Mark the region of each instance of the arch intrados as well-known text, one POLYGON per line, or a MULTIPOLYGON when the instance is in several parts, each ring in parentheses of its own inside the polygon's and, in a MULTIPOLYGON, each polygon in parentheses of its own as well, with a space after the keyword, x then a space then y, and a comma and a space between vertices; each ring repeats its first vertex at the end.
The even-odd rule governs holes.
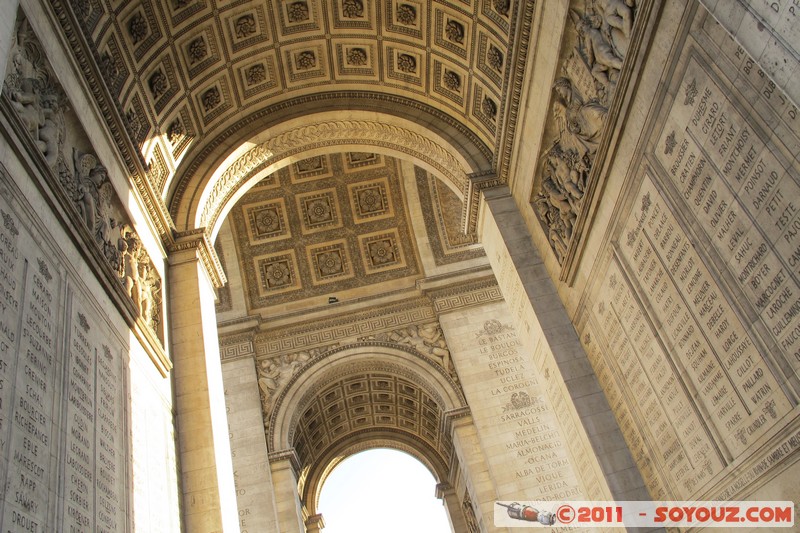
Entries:
POLYGON ((205 227, 214 237, 232 204, 263 177, 292 163, 316 155, 346 151, 374 152, 402 159, 408 159, 439 178, 463 199, 469 186, 469 175, 481 170, 465 158, 455 146, 426 125, 420 125, 405 118, 383 113, 362 111, 349 112, 346 119, 342 119, 342 113, 332 111, 291 119, 262 131, 230 149, 203 173, 199 173, 180 194, 174 219, 178 230, 183 231, 205 227))
POLYGON ((318 462, 309 472, 301 494, 301 498, 310 514, 317 514, 322 489, 329 476, 337 466, 347 459, 359 453, 371 450, 386 448, 406 453, 424 465, 438 484, 447 477, 446 465, 436 458, 431 459, 428 455, 436 452, 420 449, 418 443, 406 441, 402 435, 386 435, 377 433, 365 439, 361 439, 357 442, 346 441, 341 443, 322 456, 318 462))
POLYGON ((444 369, 412 348, 380 343, 361 343, 331 350, 307 362, 289 381, 276 400, 269 426, 268 441, 271 450, 282 450, 291 447, 290 439, 297 421, 316 391, 335 380, 345 376, 368 371, 397 372, 422 387, 436 399, 444 412, 466 405, 466 401, 456 384, 444 369))

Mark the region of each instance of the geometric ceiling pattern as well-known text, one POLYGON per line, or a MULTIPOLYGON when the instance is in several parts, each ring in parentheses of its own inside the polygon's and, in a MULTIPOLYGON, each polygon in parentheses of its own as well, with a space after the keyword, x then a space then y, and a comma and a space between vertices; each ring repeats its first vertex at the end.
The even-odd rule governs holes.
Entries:
POLYGON ((496 146, 507 103, 512 39, 521 2, 506 0, 375 0, 244 0, 232 1, 210 0, 78 0, 68 3, 96 57, 97 64, 113 98, 118 101, 130 134, 144 157, 157 169, 149 175, 157 191, 164 193, 181 157, 193 153, 247 113, 251 116, 268 107, 318 92, 339 91, 371 102, 388 97, 386 109, 392 109, 391 98, 423 103, 460 123, 490 151, 496 146))
POLYGON ((332 447, 354 433, 366 430, 385 430, 405 433, 422 440, 429 449, 436 451, 445 465, 449 464, 451 443, 441 431, 443 409, 435 399, 419 385, 401 376, 387 372, 374 371, 370 372, 355 372, 320 388, 303 401, 294 421, 291 443, 297 454, 301 465, 312 464, 332 447))
POLYGON ((236 203, 230 214, 249 311, 254 312, 268 307, 320 296, 324 297, 372 285, 421 275, 416 253, 416 244, 406 213, 398 161, 393 158, 377 154, 352 152, 317 156, 299 161, 264 178, 236 203))

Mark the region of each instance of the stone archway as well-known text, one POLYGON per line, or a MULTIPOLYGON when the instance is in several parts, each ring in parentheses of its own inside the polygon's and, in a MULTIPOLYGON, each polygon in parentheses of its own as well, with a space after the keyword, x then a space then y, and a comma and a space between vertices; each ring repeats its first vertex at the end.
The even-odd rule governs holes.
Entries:
MULTIPOLYGON (((267 432, 271 457, 293 457, 296 486, 275 492, 277 501, 286 495, 297 495, 298 514, 304 517, 316 515, 320 489, 331 469, 343 458, 368 448, 389 447, 405 451, 419 460, 429 469, 439 483, 446 483, 455 464, 447 421, 451 413, 461 411, 466 403, 459 386, 439 364, 413 349, 380 343, 363 343, 332 350, 311 360, 293 377, 280 394, 272 411, 267 432)), ((447 509, 451 514, 457 509, 447 509)))
MULTIPOLYGON (((303 158, 325 153, 357 150, 384 154, 411 160, 418 166, 438 176, 462 201, 472 202, 475 195, 473 176, 479 176, 479 180, 485 180, 486 169, 480 167, 481 161, 466 159, 451 143, 428 128, 409 120, 388 114, 353 111, 344 121, 338 113, 321 113, 287 121, 259 133, 231 150, 224 159, 214 164, 175 191, 173 198, 176 226, 180 231, 204 227, 213 240, 230 207, 251 187, 265 176, 303 158)), ((465 228, 473 210, 464 208, 463 213, 465 228)))

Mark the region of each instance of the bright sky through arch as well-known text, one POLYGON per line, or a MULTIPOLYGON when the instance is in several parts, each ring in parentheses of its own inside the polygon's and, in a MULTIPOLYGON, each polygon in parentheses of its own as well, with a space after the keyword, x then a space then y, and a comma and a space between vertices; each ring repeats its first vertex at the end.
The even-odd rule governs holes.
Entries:
POLYGON ((330 474, 322 488, 318 510, 323 516, 325 524, 324 533, 407 533, 451 533, 443 502, 435 497, 435 480, 427 468, 411 455, 392 449, 375 449, 356 454, 341 462, 330 474))

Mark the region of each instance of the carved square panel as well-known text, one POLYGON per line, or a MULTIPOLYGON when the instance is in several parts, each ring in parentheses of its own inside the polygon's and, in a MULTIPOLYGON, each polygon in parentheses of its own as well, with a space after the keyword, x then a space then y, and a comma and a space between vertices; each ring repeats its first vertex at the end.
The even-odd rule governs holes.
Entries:
POLYGON ((233 51, 238 52, 243 51, 257 44, 267 44, 272 41, 266 16, 262 5, 256 5, 248 10, 238 10, 227 15, 225 19, 225 33, 233 51))
POLYGON ((161 130, 165 134, 171 148, 173 159, 177 161, 182 153, 189 145, 196 134, 193 125, 187 106, 182 106, 176 114, 166 120, 161 130))
POLYGON ((422 80, 425 67, 424 57, 411 48, 402 48, 391 46, 387 46, 385 51, 386 57, 386 74, 388 78, 407 84, 412 84, 422 88, 422 80))
POLYGON ((310 79, 319 78, 326 79, 329 75, 327 67, 326 49, 326 45, 325 41, 304 41, 292 47, 284 49, 284 60, 287 70, 289 78, 287 82, 288 85, 295 85, 308 82, 310 79))
POLYGON ((276 58, 274 52, 270 51, 254 61, 246 63, 239 67, 238 71, 237 82, 245 100, 259 95, 263 95, 266 92, 277 88, 279 83, 279 78, 276 73, 276 58))
POLYGON ((123 15, 122 23, 123 33, 128 41, 132 46, 134 58, 137 62, 141 62, 149 52, 155 49, 155 45, 162 37, 161 28, 150 1, 143 1, 139 6, 134 8, 129 14, 123 15))
POLYGON ((213 82, 204 86, 195 92, 196 101, 200 112, 206 125, 211 122, 233 106, 233 102, 229 84, 225 76, 213 82))
POLYGON ((457 15, 452 12, 436 9, 435 13, 433 33, 434 41, 435 45, 448 51, 463 59, 467 59, 467 51, 470 50, 472 35, 472 28, 470 20, 462 16, 457 15))
POLYGON ((469 81, 467 74, 464 70, 455 66, 451 63, 434 59, 432 77, 433 92, 446 98, 448 103, 452 105, 456 105, 459 110, 465 111, 465 97, 469 81))
POLYGON ((370 166, 383 166, 384 162, 383 158, 380 154, 361 152, 351 152, 346 153, 345 164, 345 168, 348 170, 358 169, 370 166))
POLYGON ((385 177, 379 180, 348 185, 348 194, 353 215, 353 219, 356 224, 393 217, 394 211, 391 199, 388 180, 385 177))
POLYGON ((341 227, 342 223, 335 188, 330 188, 297 195, 296 199, 301 221, 301 226, 303 234, 309 234, 341 227))
POLYGON ((384 271, 404 267, 405 263, 399 237, 396 229, 387 230, 364 235, 358 237, 363 262, 365 269, 368 273, 384 271))
POLYGON ((186 37, 176 44, 183 57, 183 64, 188 69, 188 73, 191 78, 197 77, 201 73, 216 63, 221 62, 221 57, 216 34, 215 34, 212 24, 193 31, 186 37))
POLYGON ((370 0, 340 0, 330 3, 333 13, 333 30, 342 29, 348 30, 357 29, 374 31, 375 23, 374 2, 370 0))
POLYGON ((334 40, 335 51, 336 55, 336 75, 340 77, 350 77, 354 76, 375 78, 377 74, 377 50, 373 42, 356 40, 338 41, 334 40))
POLYGON ((202 11, 208 7, 206 0, 173 0, 168 3, 169 5, 170 20, 173 27, 177 26, 191 18, 197 19, 193 16, 202 11))
POLYGON ((259 294, 263 297, 300 289, 301 286, 297 262, 294 250, 288 250, 282 253, 258 256, 254 258, 255 267, 258 283, 259 294))
POLYGON ((245 222, 250 243, 254 245, 270 241, 285 239, 291 237, 291 231, 288 222, 284 198, 277 199, 253 204, 247 204, 242 207, 245 222))
POLYGON ((385 3, 386 7, 385 19, 387 32, 398 33, 410 37, 418 39, 422 39, 423 35, 423 30, 426 26, 426 20, 427 7, 420 2, 413 0, 392 0, 385 3))
POLYGON ((322 27, 323 19, 320 9, 319 0, 280 0, 275 4, 278 11, 277 17, 279 36, 282 37, 290 36, 308 32, 321 31, 322 27))
POLYGON ((484 22, 490 20, 495 24, 497 29, 499 29, 501 34, 507 34, 510 26, 510 18, 512 11, 512 0, 494 0, 490 1, 485 1, 481 2, 482 6, 482 19, 484 22))
POLYGON ((178 93, 180 86, 172 62, 171 56, 165 54, 160 61, 156 62, 156 65, 145 74, 144 79, 149 98, 154 104, 154 108, 157 113, 160 113, 174 96, 178 93))
POLYGON ((499 98, 493 94, 480 84, 476 84, 473 90, 472 115, 477 118, 479 123, 483 125, 489 133, 494 134, 496 129, 499 110, 499 98))
POLYGON ((297 183, 328 178, 333 177, 333 168, 327 155, 320 155, 304 159, 296 162, 289 167, 292 183, 297 183))
POLYGON ((353 277, 354 273, 347 243, 345 239, 335 241, 331 241, 320 246, 312 246, 307 249, 308 260, 311 266, 312 282, 316 285, 347 279, 353 277))
POLYGON ((479 35, 479 42, 477 60, 478 67, 495 85, 498 90, 503 86, 503 76, 506 63, 505 48, 499 44, 485 33, 481 32, 479 35))

